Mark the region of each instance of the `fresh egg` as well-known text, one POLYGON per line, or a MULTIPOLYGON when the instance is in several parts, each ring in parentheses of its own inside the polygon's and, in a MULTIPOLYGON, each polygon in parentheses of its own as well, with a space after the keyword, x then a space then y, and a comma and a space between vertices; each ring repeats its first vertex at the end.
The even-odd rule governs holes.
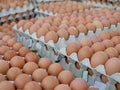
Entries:
POLYGON ((68 44, 66 49, 67 53, 67 55, 71 55, 73 53, 77 53, 80 47, 79 43, 76 42, 72 42, 68 44))
POLYGON ((37 33, 37 37, 40 38, 42 36, 44 36, 50 31, 46 28, 41 27, 41 28, 38 29, 37 33))
POLYGON ((118 36, 118 32, 111 30, 110 30, 106 33, 109 33, 111 37, 112 38, 116 36, 118 36))
POLYGON ((17 25, 18 30, 19 28, 24 26, 26 22, 26 20, 20 20, 17 25))
POLYGON ((82 47, 87 46, 91 47, 92 45, 92 41, 88 38, 83 38, 80 40, 80 44, 82 47))
POLYGON ((55 90, 71 90, 71 88, 66 84, 61 84, 57 85, 54 89, 55 90))
POLYGON ((109 33, 107 32, 101 32, 99 35, 99 36, 101 40, 110 39, 111 37, 109 33))
POLYGON ((91 58, 91 65, 94 69, 95 68, 99 65, 101 64, 104 65, 108 59, 108 55, 104 52, 103 51, 99 51, 95 53, 94 53, 91 58))
POLYGON ((43 88, 43 90, 54 90, 54 89, 58 84, 59 86, 59 79, 58 81, 57 77, 53 76, 48 76, 43 79, 41 84, 43 88), (49 84, 49 82, 50 82, 50 83, 49 84))
POLYGON ((110 21, 111 25, 116 25, 117 24, 117 20, 114 18, 109 18, 109 23, 110 21))
POLYGON ((2 74, 0 74, 0 82, 5 81, 7 80, 6 76, 2 74))
POLYGON ((30 52, 26 54, 25 59, 27 62, 33 62, 37 63, 38 61, 39 60, 37 55, 35 54, 37 53, 31 52, 30 52))
POLYGON ((23 27, 24 33, 28 28, 29 30, 31 25, 32 27, 33 23, 31 22, 26 22, 23 27))
POLYGON ((13 44, 13 48, 15 51, 19 51, 20 48, 23 47, 23 44, 19 42, 15 42, 17 43, 13 44))
POLYGON ((9 50, 11 49, 7 46, 1 46, 0 49, 0 55, 3 55, 9 50))
POLYGON ((24 47, 24 46, 20 48, 18 52, 20 56, 25 57, 26 54, 30 52, 30 49, 28 47, 24 47))
POLYGON ((27 74, 32 74, 37 68, 38 70, 38 65, 34 62, 27 62, 23 67, 23 72, 27 74))
POLYGON ((17 67, 21 69, 22 69, 25 63, 25 61, 23 57, 19 56, 16 56, 12 57, 10 61, 10 65, 13 67, 17 67))
POLYGON ((2 39, 5 35, 5 33, 1 32, 0 33, 0 39, 2 39))
POLYGON ((88 23, 87 22, 86 27, 88 30, 89 31, 90 30, 94 32, 96 31, 96 28, 94 24, 92 23, 88 23))
POLYGON ((29 75, 25 74, 21 74, 17 76, 14 83, 17 89, 23 89, 26 83, 30 82, 31 81, 32 81, 31 77, 29 75))
POLYGON ((120 44, 117 44, 115 47, 115 48, 119 53, 120 55, 120 44))
POLYGON ((79 33, 82 33, 87 34, 88 31, 85 25, 84 24, 80 24, 77 26, 77 31, 78 29, 79 33))
POLYGON ((40 69, 36 69, 32 74, 32 79, 37 82, 42 82, 43 79, 48 76, 48 73, 46 69, 38 68, 40 69))
POLYGON ((105 69, 107 74, 110 75, 117 73, 120 73, 120 59, 118 58, 112 57, 114 58, 110 58, 105 64, 105 69))
POLYGON ((37 32, 37 30, 41 27, 37 24, 33 24, 30 28, 29 30, 30 34, 34 34, 32 33, 37 32))
POLYGON ((111 40, 115 45, 120 44, 120 36, 115 36, 114 37, 113 36, 111 40))
POLYGON ((94 35, 91 36, 90 39, 92 42, 93 43, 100 42, 101 41, 100 37, 94 34, 94 35))
POLYGON ((102 42, 106 48, 111 47, 115 46, 114 45, 114 44, 111 40, 107 39, 105 40, 102 41, 102 42))
POLYGON ((21 68, 20 70, 18 67, 11 67, 8 71, 6 75, 7 75, 8 80, 14 81, 19 74, 22 74, 21 68))
POLYGON ((56 32, 58 31, 58 27, 56 26, 52 26, 48 29, 56 32))
POLYGON ((12 38, 8 40, 7 43, 8 46, 11 47, 17 42, 15 38, 12 38))
POLYGON ((69 84, 74 80, 74 76, 72 72, 67 70, 64 70, 60 72, 58 76, 58 78, 61 84, 69 84))
POLYGON ((73 80, 70 84, 71 89, 74 90, 88 90, 88 86, 86 82, 82 79, 81 78, 77 78, 73 80))
POLYGON ((11 36, 9 35, 5 35, 5 37, 4 35, 2 39, 5 43, 6 42, 10 39, 11 39, 11 36))
POLYGON ((67 30, 70 35, 75 35, 73 36, 78 37, 79 32, 78 31, 74 26, 72 26, 67 29, 69 30, 67 30))
POLYGON ((59 29, 57 32, 57 33, 60 38, 65 38, 63 39, 68 40, 69 36, 69 32, 68 34, 67 30, 63 29, 59 29))
POLYGON ((42 90, 42 88, 38 83, 34 81, 29 81, 31 82, 26 83, 23 89, 24 90, 42 90))
POLYGON ((52 63, 52 61, 48 58, 40 58, 38 64, 39 67, 47 70, 48 68, 52 63))
POLYGON ((110 23, 109 20, 105 19, 101 20, 101 21, 104 27, 110 27, 110 23))

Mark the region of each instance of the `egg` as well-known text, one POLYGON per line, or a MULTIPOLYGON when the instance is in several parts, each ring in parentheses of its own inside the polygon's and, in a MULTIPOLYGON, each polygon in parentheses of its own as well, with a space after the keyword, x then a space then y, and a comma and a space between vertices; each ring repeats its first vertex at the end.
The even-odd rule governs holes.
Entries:
POLYGON ((13 48, 16 52, 17 51, 22 47, 23 47, 23 44, 19 42, 15 42, 17 43, 13 44, 13 48))
POLYGON ((75 35, 73 36, 78 37, 79 32, 78 31, 74 26, 72 26, 67 29, 69 30, 67 30, 70 35, 75 35))
POLYGON ((10 48, 7 46, 1 46, 0 49, 0 55, 4 55, 10 48))
POLYGON ((29 30, 30 34, 34 34, 32 33, 37 32, 37 30, 41 27, 37 24, 33 24, 30 28, 29 30))
POLYGON ((87 84, 84 80, 80 78, 77 78, 73 80, 70 84, 71 89, 74 90, 87 90, 88 89, 88 85, 87 84))
POLYGON ((35 54, 37 53, 31 52, 30 52, 26 54, 25 59, 27 62, 33 62, 37 63, 39 59, 37 55, 35 54))
POLYGON ((72 72, 67 70, 64 70, 60 72, 58 76, 58 78, 61 84, 69 84, 74 80, 74 76, 72 72))
POLYGON ((120 55, 120 44, 117 44, 115 47, 115 48, 119 53, 120 55))
POLYGON ((16 56, 12 57, 10 61, 10 65, 13 67, 17 67, 21 69, 22 69, 25 63, 25 61, 23 57, 19 56, 16 56))
POLYGON ((105 69, 107 74, 110 75, 117 73, 120 73, 120 66, 119 68, 120 64, 120 59, 113 57, 115 58, 110 58, 105 64, 105 69))
POLYGON ((94 35, 91 36, 90 39, 92 42, 93 43, 100 42, 101 41, 100 37, 94 34, 94 35))
POLYGON ((97 51, 99 52, 94 53, 91 58, 91 62, 90 60, 91 64, 91 65, 94 69, 95 68, 99 65, 101 64, 104 65, 108 59, 108 55, 106 53, 102 51, 97 51))
POLYGON ((24 24, 25 26, 26 20, 20 20, 17 25, 18 30, 21 26, 22 28, 24 24))
POLYGON ((17 42, 15 38, 12 38, 8 40, 7 43, 8 46, 11 47, 17 42))
POLYGON ((26 47, 25 48, 24 46, 20 48, 18 52, 20 56, 25 57, 26 54, 30 52, 30 49, 26 47))
POLYGON ((71 88, 66 84, 61 84, 57 85, 54 89, 55 90, 71 90, 71 88))
POLYGON ((13 57, 17 55, 15 51, 13 50, 9 50, 7 51, 6 51, 4 55, 4 59, 8 61, 13 57))
POLYGON ((43 79, 48 76, 48 73, 46 69, 38 68, 40 69, 36 69, 32 74, 32 78, 33 80, 38 82, 42 82, 43 79))
POLYGON ((7 75, 8 80, 14 81, 19 74, 22 74, 22 71, 17 67, 11 67, 8 71, 6 75, 7 75), (13 75, 13 73, 14 73, 14 74, 13 75))
POLYGON ((58 36, 56 32, 54 31, 49 31, 45 36, 45 41, 46 43, 51 40, 53 40, 54 43, 57 43, 59 37, 58 36))
POLYGON ((117 50, 113 47, 110 47, 108 48, 104 51, 107 55, 108 53, 109 58, 115 57, 119 56, 119 54, 117 50))
POLYGON ((52 63, 52 61, 48 58, 40 58, 38 64, 39 67, 44 69, 48 69, 48 68, 52 63))
POLYGON ((14 83, 17 89, 23 89, 26 83, 30 82, 31 81, 32 81, 31 77, 29 75, 25 74, 21 74, 17 76, 14 83))
POLYGON ((114 37, 113 36, 111 40, 115 45, 120 44, 120 36, 115 36, 114 37))
POLYGON ((89 87, 88 90, 99 90, 99 88, 95 87, 89 87))
POLYGON ((57 63, 54 63, 50 65, 48 69, 48 74, 54 76, 58 76, 58 75, 62 70, 63 72, 63 68, 61 64, 57 63))
POLYGON ((105 47, 103 43, 101 42, 97 42, 93 44, 91 48, 92 48, 94 52, 100 51, 104 51, 105 49, 105 47))
POLYGON ((24 90, 42 90, 42 88, 38 83, 34 81, 29 81, 31 82, 26 83, 23 89, 24 90))
POLYGON ((111 40, 107 39, 105 40, 102 41, 102 42, 106 48, 111 47, 115 46, 114 45, 114 44, 111 40))
POLYGON ((45 28, 42 28, 42 27, 38 29, 37 33, 37 37, 40 38, 41 36, 45 36, 47 32, 48 34, 49 30, 45 28))
POLYGON ((101 32, 99 35, 99 37, 102 39, 100 40, 110 39, 111 37, 109 33, 107 32, 101 32))
POLYGON ((110 23, 109 20, 105 19, 101 20, 101 21, 104 27, 110 27, 110 23))
POLYGON ((5 81, 7 80, 6 76, 2 74, 0 74, 0 82, 5 81))
POLYGON ((35 71, 34 70, 38 69, 38 65, 34 62, 27 62, 23 67, 23 72, 27 74, 31 74, 35 71))
POLYGON ((63 29, 59 29, 57 32, 57 33, 60 38, 65 38, 63 39, 68 40, 69 36, 69 32, 68 34, 67 30, 63 29))
POLYGON ((2 39, 5 35, 5 33, 1 32, 0 33, 0 39, 2 39))
POLYGON ((86 58, 91 58, 92 54, 93 54, 93 50, 89 47, 87 46, 83 46, 85 47, 80 48, 78 52, 78 57, 79 61, 81 61, 85 59, 86 58))
POLYGON ((23 29, 24 33, 28 28, 29 30, 31 25, 32 27, 33 23, 31 22, 26 22, 23 27, 23 29))
POLYGON ((80 47, 79 43, 76 42, 72 42, 68 44, 66 49, 67 53, 67 55, 71 55, 73 53, 77 53, 80 47))
POLYGON ((83 46, 90 46, 88 47, 92 46, 92 41, 88 38, 83 38, 80 40, 80 44, 83 48, 83 46))
POLYGON ((77 26, 77 30, 80 32, 78 33, 81 33, 87 34, 88 31, 84 24, 80 24, 77 26))
POLYGON ((116 36, 118 36, 118 32, 111 30, 110 30, 106 33, 109 33, 111 37, 112 38, 116 36))
POLYGON ((58 81, 57 77, 53 76, 48 76, 43 79, 41 85, 42 83, 43 90, 54 90, 54 89, 59 83, 59 79, 58 81), (50 81, 50 82, 49 83, 49 81, 50 81))
POLYGON ((89 31, 90 30, 94 32, 96 31, 96 28, 94 24, 92 23, 88 23, 87 22, 86 27, 88 30, 89 31))
POLYGON ((109 18, 109 23, 110 21, 111 25, 113 25, 117 24, 117 20, 113 18, 109 18))
POLYGON ((0 82, 0 89, 3 90, 15 90, 15 87, 11 82, 7 81, 4 81, 0 82))
POLYGON ((5 43, 6 42, 10 39, 11 39, 11 36, 9 35, 5 35, 5 37, 4 35, 2 39, 5 43))

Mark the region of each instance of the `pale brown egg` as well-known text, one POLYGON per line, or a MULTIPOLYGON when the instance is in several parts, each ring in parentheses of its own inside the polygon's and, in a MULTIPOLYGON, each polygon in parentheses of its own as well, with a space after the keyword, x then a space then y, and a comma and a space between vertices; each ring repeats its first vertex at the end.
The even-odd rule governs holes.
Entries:
POLYGON ((80 78, 77 78, 73 80, 70 84, 71 89, 74 90, 87 90, 88 89, 88 85, 87 84, 84 80, 80 78))
POLYGON ((80 40, 80 44, 82 47, 87 46, 91 47, 92 45, 92 41, 88 38, 83 38, 80 40))
POLYGON ((2 39, 5 35, 5 33, 1 32, 0 33, 0 39, 2 39))
POLYGON ((11 47, 17 42, 15 38, 12 38, 8 40, 7 43, 8 46, 11 47))
POLYGON ((108 80, 107 76, 103 75, 101 76, 101 80, 103 83, 107 83, 108 81, 108 80))
POLYGON ((8 71, 6 75, 7 75, 8 80, 15 80, 18 75, 21 74, 22 74, 22 70, 17 67, 11 67, 8 71))
POLYGON ((112 38, 116 36, 118 36, 118 32, 111 30, 110 30, 106 33, 109 33, 111 37, 112 38))
POLYGON ((90 30, 94 32, 96 31, 96 28, 94 24, 92 23, 88 23, 87 22, 86 27, 88 30, 89 31, 90 30))
POLYGON ((80 48, 80 47, 79 43, 75 42, 72 42, 68 44, 66 49, 67 53, 67 55, 71 55, 73 53, 77 53, 80 48))
POLYGON ((0 55, 4 55, 10 48, 7 46, 1 46, 0 49, 0 55))
POLYGON ((114 18, 109 18, 109 23, 110 21, 111 25, 116 25, 117 24, 117 20, 114 18))
POLYGON ((48 74, 54 76, 58 76, 58 75, 62 70, 63 72, 63 68, 61 64, 57 63, 54 63, 50 65, 48 69, 48 74))
POLYGON ((23 27, 25 25, 26 21, 27 20, 20 20, 17 25, 17 28, 23 27))
POLYGON ((25 48, 24 46, 20 48, 18 52, 20 56, 24 57, 26 54, 30 52, 30 49, 26 47, 25 48))
POLYGON ((48 68, 52 63, 52 61, 48 58, 40 58, 38 64, 39 67, 47 70, 48 68))
POLYGON ((5 81, 7 80, 6 76, 2 74, 0 74, 0 82, 5 81))
POLYGON ((43 22, 42 27, 45 28, 49 29, 51 27, 50 23, 44 23, 43 22))
POLYGON ((15 90, 15 87, 11 82, 7 81, 4 81, 0 82, 0 89, 3 90, 15 90))
POLYGON ((105 47, 103 43, 101 42, 98 42, 94 43, 91 47, 94 52, 100 51, 104 51, 105 49, 105 47))
POLYGON ((32 81, 31 77, 29 75, 25 74, 21 74, 17 76, 14 83, 17 89, 23 89, 26 83, 30 82, 31 81, 32 81))
POLYGON ((24 90, 42 90, 42 88, 38 83, 34 81, 29 81, 31 82, 26 83, 23 89, 24 90))
POLYGON ((107 32, 101 32, 99 35, 99 37, 102 39, 100 40, 110 39, 111 37, 109 33, 107 32))
POLYGON ((32 78, 33 80, 38 82, 42 82, 43 79, 48 76, 48 73, 46 69, 38 68, 40 69, 36 69, 32 74, 32 78))
POLYGON ((33 24, 30 28, 29 30, 30 34, 34 34, 32 33, 37 32, 37 30, 41 27, 37 24, 33 24))
POLYGON ((80 32, 78 33, 81 33, 87 34, 88 31, 84 24, 80 24, 77 26, 77 30, 80 32))
POLYGON ((101 41, 100 37, 96 35, 92 35, 90 38, 90 39, 92 42, 93 43, 100 42, 101 41))
POLYGON ((22 69, 25 63, 25 61, 23 57, 19 56, 16 56, 12 57, 10 61, 10 65, 13 67, 17 67, 21 69, 22 69))
POLYGON ((89 87, 88 90, 99 90, 99 88, 95 87, 89 87))
POLYGON ((115 47, 115 48, 119 53, 120 55, 120 44, 117 44, 115 47))
POLYGON ((114 37, 113 36, 111 40, 115 45, 120 44, 120 36, 115 36, 114 37))
POLYGON ((34 24, 31 22, 26 22, 23 27, 24 33, 27 29, 31 29, 29 28, 34 24))
POLYGON ((102 42, 106 48, 111 47, 115 46, 114 45, 114 44, 111 40, 107 39, 105 40, 102 41, 102 42))
POLYGON ((120 64, 120 59, 118 58, 112 58, 108 60, 105 64, 106 73, 109 75, 115 74, 116 73, 120 73, 120 66, 119 68, 120 64))
POLYGON ((37 53, 31 52, 30 52, 26 54, 25 59, 27 62, 33 62, 37 63, 39 59, 37 55, 35 54, 37 53))
POLYGON ((11 39, 11 36, 9 35, 5 35, 5 37, 4 35, 2 39, 5 43, 6 42, 10 39, 11 39))
POLYGON ((53 76, 48 76, 46 77, 42 80, 42 84, 43 90, 54 90, 54 89, 58 84, 59 86, 59 79, 58 81, 57 77, 53 76), (49 84, 49 82, 50 82, 50 83, 49 84))
POLYGON ((110 27, 110 23, 109 20, 105 19, 101 20, 101 21, 104 27, 110 27))
POLYGON ((57 85, 54 89, 55 90, 71 90, 71 88, 66 84, 61 84, 57 85))
POLYGON ((74 26, 72 26, 67 29, 69 30, 67 30, 70 35, 75 35, 73 36, 78 37, 79 32, 78 31, 74 26))
POLYGON ((58 27, 56 26, 52 26, 48 29, 56 32, 58 31, 58 27))
POLYGON ((113 47, 110 47, 108 48, 104 51, 109 57, 110 58, 119 56, 119 52, 113 47))
POLYGON ((59 29, 63 29, 67 30, 68 29, 68 25, 66 24, 61 24, 59 27, 59 29))
POLYGON ((17 43, 13 44, 13 48, 15 51, 19 51, 20 48, 23 47, 23 44, 19 42, 15 42, 17 43))
POLYGON ((0 40, 0 47, 3 46, 4 46, 8 44, 6 43, 2 40, 0 40))
POLYGON ((94 69, 95 68, 99 65, 101 64, 104 65, 108 59, 108 55, 104 52, 103 51, 99 51, 95 53, 94 53, 91 58, 91 65, 94 69))
POLYGON ((57 32, 57 33, 60 38, 65 38, 63 39, 68 40, 69 36, 69 32, 68 34, 67 30, 63 29, 59 29, 57 32))
POLYGON ((74 80, 74 76, 72 72, 67 70, 64 70, 60 72, 58 76, 58 78, 61 84, 69 84, 74 80))
POLYGON ((40 38, 42 36, 44 36, 50 31, 46 28, 41 27, 41 28, 38 29, 37 33, 37 37, 40 38))
POLYGON ((49 31, 45 36, 45 41, 46 43, 51 40, 53 40, 54 43, 57 43, 59 37, 58 36, 56 32, 54 31, 49 31))
POLYGON ((38 70, 38 65, 34 62, 27 62, 23 67, 23 72, 27 74, 32 74, 37 68, 38 70))

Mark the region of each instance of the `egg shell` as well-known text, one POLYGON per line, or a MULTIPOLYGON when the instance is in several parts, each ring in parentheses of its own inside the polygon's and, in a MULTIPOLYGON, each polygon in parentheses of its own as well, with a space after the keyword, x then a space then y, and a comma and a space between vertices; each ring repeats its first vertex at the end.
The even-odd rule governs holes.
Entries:
POLYGON ((66 84, 60 84, 56 86, 54 90, 71 90, 71 88, 66 84))
POLYGON ((115 45, 120 44, 120 36, 115 36, 114 37, 113 36, 111 40, 115 45))
POLYGON ((38 29, 37 33, 37 37, 40 38, 41 36, 45 36, 47 32, 48 32, 50 31, 46 28, 42 28, 42 27, 38 29))
POLYGON ((82 47, 87 46, 91 47, 92 45, 92 41, 88 38, 83 38, 80 40, 80 44, 82 47))
POLYGON ((100 40, 110 39, 111 37, 109 33, 107 32, 101 32, 99 35, 99 37, 102 39, 100 40))
POLYGON ((0 54, 3 55, 10 49, 8 46, 1 46, 0 49, 0 54))
POLYGON ((111 47, 115 46, 114 45, 114 44, 111 40, 107 39, 105 40, 102 41, 102 42, 106 48, 111 47))
POLYGON ((69 30, 67 30, 70 35, 75 35, 73 36, 78 37, 79 32, 78 31, 74 26, 72 26, 67 29, 69 30))
POLYGON ((89 30, 92 30, 94 33, 96 30, 96 28, 94 24, 92 23, 87 23, 86 26, 89 32, 89 30))
POLYGON ((63 39, 68 40, 69 36, 69 32, 68 34, 67 30, 63 29, 59 29, 57 32, 57 33, 60 38, 65 38, 63 39))
POLYGON ((24 57, 26 54, 30 52, 30 49, 26 47, 25 48, 24 46, 20 48, 18 52, 20 56, 24 57))
POLYGON ((15 42, 17 43, 13 44, 13 48, 16 52, 17 51, 22 47, 23 47, 23 44, 19 42, 15 42))

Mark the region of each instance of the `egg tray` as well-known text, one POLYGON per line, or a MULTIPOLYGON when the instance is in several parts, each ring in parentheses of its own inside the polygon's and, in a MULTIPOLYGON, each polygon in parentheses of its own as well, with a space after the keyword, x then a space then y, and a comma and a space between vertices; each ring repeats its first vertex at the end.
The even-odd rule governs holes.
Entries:
POLYGON ((11 8, 9 10, 3 9, 2 9, 0 13, 0 17, 4 17, 12 14, 23 13, 27 11, 32 11, 34 8, 35 7, 31 4, 28 5, 30 6, 23 5, 25 6, 21 7, 17 6, 15 9, 11 8))
POLYGON ((86 2, 86 0, 84 0, 83 3, 91 4, 95 7, 104 8, 111 8, 120 9, 120 6, 118 5, 108 4, 97 2, 91 1, 93 2, 90 1, 86 2))

